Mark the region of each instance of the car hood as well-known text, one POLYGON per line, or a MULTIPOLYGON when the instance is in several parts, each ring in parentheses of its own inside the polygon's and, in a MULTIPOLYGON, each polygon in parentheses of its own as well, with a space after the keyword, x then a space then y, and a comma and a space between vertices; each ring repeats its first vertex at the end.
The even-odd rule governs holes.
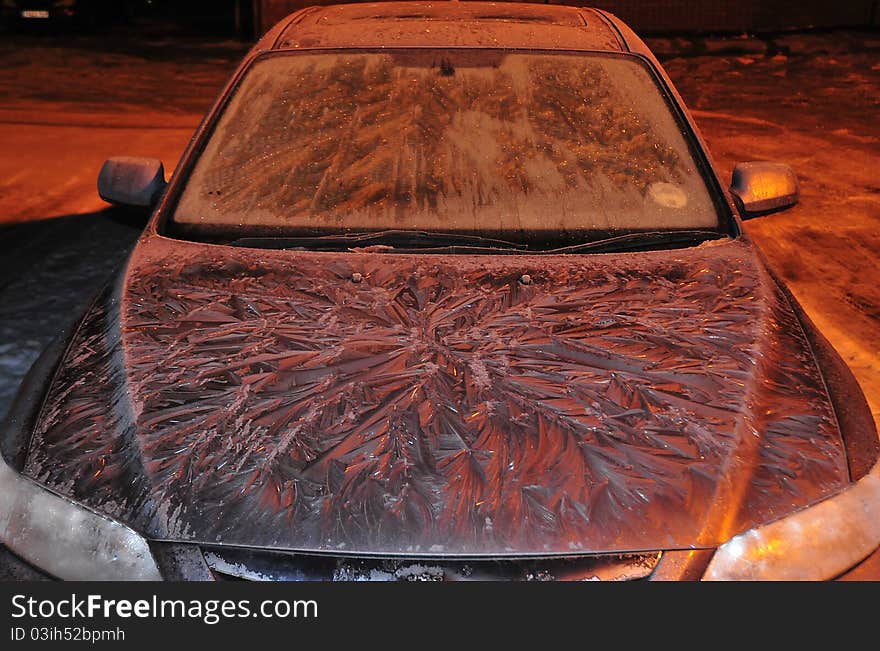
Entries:
POLYGON ((155 539, 348 554, 516 556, 706 547, 835 493, 850 482, 841 436, 822 378, 796 315, 747 242, 729 239, 681 250, 599 255, 447 256, 252 250, 148 237, 137 246, 124 276, 94 304, 71 343, 46 399, 28 454, 25 473, 59 492, 119 519, 155 539))

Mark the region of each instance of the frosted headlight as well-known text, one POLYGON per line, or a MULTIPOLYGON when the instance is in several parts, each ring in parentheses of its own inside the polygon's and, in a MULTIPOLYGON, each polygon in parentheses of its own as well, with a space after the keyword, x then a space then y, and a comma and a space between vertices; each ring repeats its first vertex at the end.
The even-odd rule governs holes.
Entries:
POLYGON ((46 490, 34 482, 18 474, 0 458, 0 542, 35 566, 63 580, 161 580, 161 576, 146 541, 138 534, 128 527, 46 490))
POLYGON ((817 504, 772 523, 752 529, 734 537, 719 547, 712 559, 703 578, 707 580, 826 580, 834 578, 857 564, 880 546, 880 460, 867 475, 845 490, 817 504))

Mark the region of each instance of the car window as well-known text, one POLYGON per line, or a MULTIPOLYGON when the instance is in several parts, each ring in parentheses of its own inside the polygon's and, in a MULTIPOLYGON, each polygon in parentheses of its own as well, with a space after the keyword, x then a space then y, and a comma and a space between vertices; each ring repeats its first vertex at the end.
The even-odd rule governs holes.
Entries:
POLYGON ((536 245, 557 246, 612 232, 721 228, 717 210, 679 124, 645 63, 634 57, 595 54, 470 50, 288 52, 258 59, 243 78, 194 167, 173 214, 173 222, 197 233, 314 235, 399 229, 477 234, 536 245))

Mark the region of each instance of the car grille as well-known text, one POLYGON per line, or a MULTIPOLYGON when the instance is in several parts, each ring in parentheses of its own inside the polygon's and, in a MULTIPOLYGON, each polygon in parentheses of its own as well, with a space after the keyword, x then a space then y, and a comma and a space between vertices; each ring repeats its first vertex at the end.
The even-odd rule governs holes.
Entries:
POLYGON ((462 560, 370 559, 323 556, 225 548, 204 548, 203 552, 207 564, 218 580, 309 581, 451 581, 466 580, 489 581, 566 581, 589 580, 632 580, 648 578, 661 558, 661 552, 638 554, 588 556, 546 559, 496 560, 462 560))

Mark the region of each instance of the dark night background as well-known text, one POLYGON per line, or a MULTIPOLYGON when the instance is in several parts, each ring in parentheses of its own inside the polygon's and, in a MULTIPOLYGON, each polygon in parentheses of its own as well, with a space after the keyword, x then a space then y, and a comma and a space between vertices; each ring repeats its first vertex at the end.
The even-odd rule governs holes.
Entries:
MULTIPOLYGON (((713 2, 682 2, 674 0, 575 0, 564 4, 593 6, 612 11, 642 34, 666 32, 726 32, 759 31, 803 28, 864 27, 877 26, 880 21, 880 3, 876 0, 852 0, 834 3, 823 0, 717 0, 713 2)), ((159 28, 179 33, 240 37, 249 39, 262 32, 292 11, 314 4, 334 4, 326 0, 190 0, 186 1, 158 0, 5 0, 1 4, 7 28, 14 27, 21 9, 49 9, 85 29, 121 27, 133 33, 159 28)))

